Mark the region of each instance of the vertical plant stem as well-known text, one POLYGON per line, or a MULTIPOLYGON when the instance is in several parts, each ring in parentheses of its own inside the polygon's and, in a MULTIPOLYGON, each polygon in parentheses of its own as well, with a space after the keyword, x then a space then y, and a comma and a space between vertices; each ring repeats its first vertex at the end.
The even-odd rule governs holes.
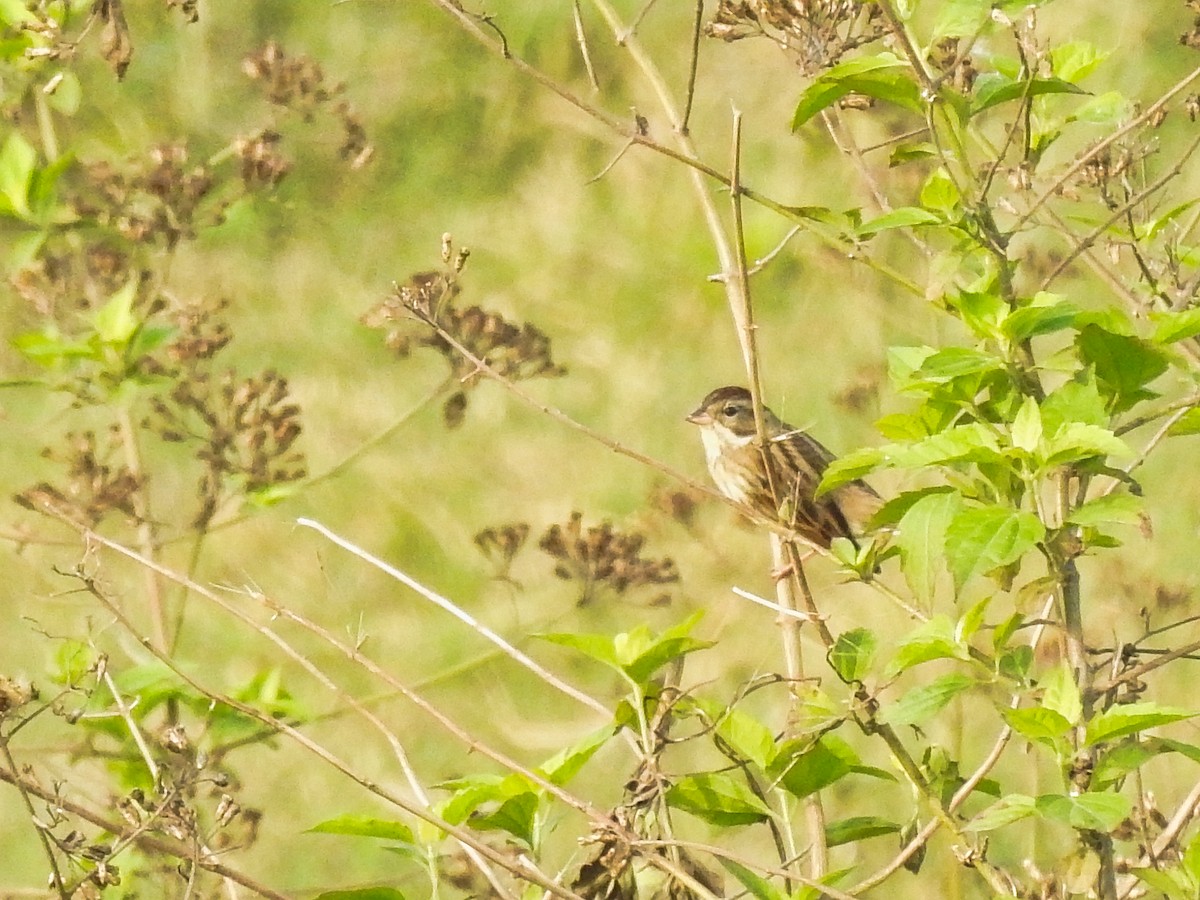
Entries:
MULTIPOLYGON (((150 507, 148 487, 145 480, 135 428, 128 407, 122 406, 117 415, 118 427, 128 468, 137 485, 137 489, 131 494, 137 521, 137 540, 139 549, 146 558, 157 561, 158 549, 150 507)), ((153 638, 157 649, 167 652, 170 645, 166 624, 162 587, 157 573, 151 567, 142 567, 143 576, 151 620, 153 638)))

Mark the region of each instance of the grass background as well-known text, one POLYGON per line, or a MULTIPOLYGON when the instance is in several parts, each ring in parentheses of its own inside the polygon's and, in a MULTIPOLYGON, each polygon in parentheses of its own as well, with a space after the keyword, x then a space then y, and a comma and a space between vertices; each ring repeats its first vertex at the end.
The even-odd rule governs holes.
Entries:
MULTIPOLYGON (((271 197, 247 202, 176 255, 168 288, 182 297, 229 297, 235 338, 224 359, 246 373, 271 366, 286 374, 303 409, 309 470, 323 472, 412 409, 444 376, 441 360, 426 352, 398 361, 357 318, 410 273, 436 266, 443 231, 470 248, 464 299, 542 328, 569 375, 527 386, 580 421, 697 477, 704 476, 699 440, 682 418, 710 388, 745 380, 723 292, 707 278, 719 267, 685 168, 636 149, 595 182, 620 146, 613 135, 479 47, 431 3, 260 3, 203 5, 199 23, 187 27, 157 4, 130 4, 135 61, 119 84, 86 43, 78 67, 85 94, 80 113, 59 123, 62 141, 83 159, 142 156, 157 142, 183 140, 203 159, 271 114, 240 70, 240 60, 268 40, 318 59, 360 114, 378 154, 370 166, 349 174, 334 161, 340 135, 318 123, 287 134, 295 169, 271 197)), ((719 646, 689 662, 688 677, 720 694, 747 677, 780 667, 770 615, 736 602, 729 585, 770 592, 766 543, 725 508, 705 502, 691 530, 658 511, 648 498, 667 481, 525 407, 493 384, 474 390, 464 426, 447 432, 435 404, 425 407, 341 475, 208 540, 198 577, 209 584, 252 585, 342 634, 366 633, 366 650, 491 744, 534 764, 595 725, 592 720, 492 654, 483 640, 293 522, 314 517, 447 595, 514 641, 539 630, 620 631, 644 621, 659 629, 706 608, 701 634, 719 646), (648 533, 647 554, 675 557, 683 576, 667 608, 650 607, 651 590, 577 607, 575 586, 550 577, 551 563, 531 546, 513 569, 521 589, 492 581, 471 537, 486 525, 527 520, 536 534, 576 510, 648 533)), ((839 452, 880 440, 871 422, 905 403, 886 388, 884 357, 888 345, 954 341, 944 319, 863 265, 802 234, 753 281, 768 403, 839 452)), ((805 79, 766 41, 702 42, 693 135, 704 159, 727 169, 732 103, 745 113, 744 181, 786 204, 872 207, 869 194, 815 123, 793 136, 787 124, 805 79)), ((235 862, 286 892, 390 878, 397 861, 344 839, 300 833, 338 813, 387 814, 285 740, 240 755, 241 803, 267 810, 259 841, 235 862)), ((1197 519, 1190 441, 1168 444, 1141 474, 1157 534, 1083 570, 1094 629, 1105 636, 1131 627, 1138 607, 1193 589, 1197 519)), ((69 536, 63 546, 6 546, 4 671, 39 681, 55 645, 40 635, 93 637, 116 657, 141 661, 137 647, 48 568, 79 557, 69 536)), ((1086 37, 1114 55, 1087 86, 1155 97, 1195 64, 1195 52, 1177 45, 1191 15, 1178 3, 1111 4, 1065 0, 1044 10, 1047 35, 1086 37)), ((275 665, 309 710, 334 717, 312 725, 312 734, 385 782, 399 778, 386 749, 256 635, 192 601, 179 659, 213 687, 232 687, 275 665)), ((487 6, 515 53, 619 117, 636 107, 664 143, 670 129, 632 67, 589 8, 583 10, 602 90, 594 96, 586 83, 567 5, 497 2, 487 6)), ((34 391, 3 395, 0 483, 8 495, 54 472, 36 453, 77 421, 61 401, 34 391)), ((378 706, 399 731, 427 783, 481 768, 403 702, 383 698, 378 706)), ((818 561, 810 577, 837 631, 865 622, 901 629, 904 619, 818 561)), ((685 83, 691 9, 660 2, 638 33, 676 91, 685 83)), ((42 864, 33 836, 11 796, 0 808, 0 836, 12 851, 0 891, 39 880, 42 864)), ((187 485, 174 449, 150 451, 154 505, 164 518, 187 485)), ((537 656, 604 698, 620 690, 606 674, 560 650, 533 644, 537 656)), ((747 207, 747 250, 753 260, 773 248, 789 227, 769 212, 747 207)), ((380 690, 327 649, 288 633, 361 697, 380 690)), ((43 762, 86 796, 104 793, 69 767, 48 727, 43 762)), ((886 170, 882 157, 873 162, 897 203, 912 202, 921 177, 886 170)), ((138 607, 139 579, 109 560, 104 573, 129 608, 138 607)), ((882 238, 876 251, 921 278, 923 267, 903 240, 882 238)), ((876 117, 859 132, 865 144, 912 126, 898 115, 876 117)), ((37 324, 15 300, 0 315, 11 334, 37 324)), ((842 783, 829 804, 861 815, 864 795, 842 783)), ((936 875, 948 896, 974 896, 950 868, 936 875)), ((942 738, 955 754, 973 744, 953 721, 942 738)), ((758 711, 781 727, 785 710, 764 698, 758 711)), ((13 528, 31 517, 11 506, 0 520, 13 528)), ((630 766, 612 747, 594 766, 630 766)), ((617 799, 598 778, 593 799, 601 806, 617 799)), ((0 356, 7 372, 25 371, 14 350, 0 356)), ((908 801, 898 787, 883 801, 900 811, 908 801)), ((1087 302, 1087 282, 1077 282, 1071 299, 1087 302)), ((165 559, 184 566, 185 549, 175 546, 165 559)), ((617 3, 628 19, 639 4, 617 3)), ((904 484, 883 478, 885 494, 904 484)))

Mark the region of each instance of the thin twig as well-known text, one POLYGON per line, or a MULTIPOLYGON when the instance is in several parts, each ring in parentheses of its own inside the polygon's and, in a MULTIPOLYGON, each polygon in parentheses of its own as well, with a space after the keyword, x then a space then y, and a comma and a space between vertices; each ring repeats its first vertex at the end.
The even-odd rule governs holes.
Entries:
POLYGON ((402 571, 342 537, 317 521, 307 518, 299 518, 297 524, 314 530, 343 549, 403 584, 476 631, 514 660, 554 688, 598 713, 607 721, 612 719, 614 713, 598 701, 562 680, 447 598, 426 587, 402 571))
POLYGON ((600 87, 593 64, 587 40, 579 4, 579 0, 573 0, 572 7, 576 41, 580 48, 581 54, 590 83, 594 92, 600 92, 600 87))
POLYGON ((1060 192, 1064 185, 1080 171, 1107 148, 1158 115, 1168 102, 1185 89, 1195 80, 1200 77, 1200 67, 1197 67, 1141 113, 1123 126, 1107 136, 1078 157, 1033 203, 1020 217, 1014 225, 1012 231, 1017 231, 1051 198, 1060 192))
POLYGON ((1043 280, 1038 290, 1046 291, 1062 272, 1068 268, 1071 264, 1116 222, 1123 218, 1127 211, 1161 189, 1170 181, 1181 174, 1184 165, 1200 145, 1200 136, 1196 136, 1188 146, 1176 163, 1154 182, 1130 198, 1124 203, 1103 222, 1091 231, 1043 280))

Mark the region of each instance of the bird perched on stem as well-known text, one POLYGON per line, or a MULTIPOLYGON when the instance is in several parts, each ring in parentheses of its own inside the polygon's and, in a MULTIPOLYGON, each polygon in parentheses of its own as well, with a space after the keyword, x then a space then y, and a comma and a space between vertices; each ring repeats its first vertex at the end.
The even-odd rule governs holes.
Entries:
POLYGON ((722 495, 750 507, 765 518, 783 523, 821 547, 828 548, 835 537, 846 537, 857 545, 856 537, 883 503, 879 495, 862 480, 849 481, 816 499, 815 490, 829 464, 835 459, 832 453, 804 431, 784 423, 767 408, 762 408, 767 446, 759 447, 752 396, 744 387, 726 386, 712 391, 686 420, 699 426, 710 473, 722 495))

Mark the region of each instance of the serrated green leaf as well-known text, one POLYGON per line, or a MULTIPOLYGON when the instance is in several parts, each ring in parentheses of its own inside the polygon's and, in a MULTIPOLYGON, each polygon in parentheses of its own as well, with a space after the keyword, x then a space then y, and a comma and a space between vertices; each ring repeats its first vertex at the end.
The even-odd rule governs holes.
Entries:
POLYGON ((1077 82, 1088 76, 1108 57, 1108 53, 1099 51, 1094 44, 1080 40, 1061 44, 1050 49, 1051 70, 1054 75, 1067 81, 1077 82))
POLYGON ((939 155, 936 145, 929 142, 920 142, 916 143, 902 143, 895 146, 889 156, 889 168, 893 168, 904 164, 913 161, 931 158, 939 155))
POLYGON ((996 829, 1036 814, 1037 810, 1035 797, 1019 794, 1009 794, 990 806, 966 824, 967 830, 978 832, 988 831, 996 829))
POLYGON ((821 75, 802 93, 793 116, 791 127, 795 132, 816 115, 850 92, 860 93, 919 112, 923 107, 919 89, 910 74, 911 69, 907 62, 888 51, 874 55, 855 57, 839 63, 821 75))
POLYGON ((716 733, 740 756, 749 760, 765 772, 775 755, 775 741, 773 733, 760 721, 746 712, 735 707, 727 710, 716 708, 716 704, 706 704, 705 707, 711 717, 717 722, 716 733))
POLYGON ((1074 796, 1053 794, 1038 796, 1036 803, 1037 811, 1046 818, 1062 822, 1072 827, 1105 832, 1112 832, 1129 816, 1132 806, 1129 799, 1120 794, 1105 792, 1088 792, 1074 796))
POLYGON ((945 545, 948 565, 957 591, 961 590, 970 578, 978 574, 989 572, 1017 561, 1043 538, 1045 530, 1041 522, 1031 513, 1000 506, 988 507, 966 507, 959 511, 947 528, 945 545))
POLYGON ((8 208, 22 219, 30 216, 29 193, 36 166, 37 155, 35 150, 18 130, 12 130, 0 151, 0 197, 7 201, 8 208))
POLYGON ((757 900, 788 900, 787 896, 766 879, 739 863, 724 856, 719 856, 718 860, 725 869, 732 874, 743 887, 757 900))
POLYGON ((1020 342, 1036 336, 1052 333, 1073 327, 1079 312, 1079 308, 1065 300, 1046 304, 1039 304, 1023 307, 1015 310, 1004 319, 1001 326, 1002 331, 1012 342, 1020 342))
POLYGON ((476 830, 501 831, 515 838, 531 848, 536 847, 536 822, 539 799, 534 792, 524 791, 503 801, 495 811, 489 813, 476 815, 468 819, 468 824, 476 830))
POLYGON ((138 280, 135 276, 114 293, 105 304, 93 314, 93 324, 101 341, 108 344, 125 345, 133 335, 140 324, 133 312, 133 305, 137 294, 138 280))
POLYGON ((1023 98, 1051 94, 1086 94, 1085 90, 1060 78, 1035 78, 1031 80, 1013 80, 997 72, 982 74, 976 81, 969 116, 973 117, 999 104, 1023 98))
POLYGON ((964 375, 986 373, 1003 369, 1003 361, 993 354, 967 347, 950 347, 936 352, 924 360, 919 370, 912 375, 913 383, 944 383, 964 375))
POLYGON ((828 655, 829 662, 834 670, 843 681, 848 683, 862 680, 869 671, 879 641, 873 631, 866 628, 856 628, 838 636, 828 655))
POLYGON ((943 224, 942 218, 926 209, 915 207, 899 207, 863 223, 857 228, 857 235, 861 238, 868 238, 882 231, 900 228, 906 228, 929 225, 943 224))
POLYGON ((957 187, 947 172, 944 168, 938 168, 931 173, 922 187, 919 196, 919 201, 922 207, 940 214, 942 220, 947 220, 953 217, 960 208, 961 202, 961 196, 957 187))
POLYGON ((1039 407, 1036 400, 1032 397, 1026 397, 1013 420, 1011 427, 1011 439, 1013 446, 1032 454, 1037 450, 1042 438, 1043 430, 1039 407))
POLYGON ((1096 125, 1112 127, 1126 122, 1133 114, 1136 107, 1130 99, 1120 92, 1113 90, 1091 98, 1085 102, 1069 117, 1067 121, 1078 121, 1096 125))
POLYGON ((1142 499, 1127 493, 1111 493, 1088 501, 1070 515, 1066 522, 1082 526, 1097 526, 1107 524, 1139 525, 1144 514, 1144 503, 1142 499))
POLYGON ((881 720, 892 725, 916 725, 925 721, 940 711, 956 696, 974 685, 975 680, 966 675, 951 673, 940 677, 929 683, 911 689, 894 703, 884 706, 880 715, 881 720))
POLYGON ((397 889, 384 886, 370 887, 342 890, 325 891, 316 896, 315 900, 405 900, 405 895, 397 889))
POLYGON ((827 846, 834 847, 886 834, 898 833, 900 829, 899 824, 876 816, 859 816, 844 819, 828 824, 825 830, 827 846))
POLYGON ((615 724, 609 724, 597 730, 576 743, 564 748, 538 767, 538 771, 550 782, 560 786, 568 783, 592 757, 595 753, 611 739, 616 729, 615 724))
POLYGON ((1173 436, 1182 436, 1200 433, 1200 409, 1193 408, 1184 413, 1171 427, 1167 433, 1173 436))
POLYGON ((834 783, 852 772, 860 764, 860 760, 847 743, 834 735, 826 735, 816 742, 790 741, 781 746, 768 773, 794 796, 801 799, 834 783))
POLYGON ((1076 422, 1070 422, 1063 426, 1046 443, 1043 450, 1045 456, 1044 464, 1048 469, 1081 460, 1112 455, 1127 458, 1134 455, 1127 444, 1107 428, 1076 422))
POLYGON ((1085 741, 1088 746, 1193 717, 1195 713, 1181 708, 1164 706, 1148 701, 1115 706, 1098 714, 1087 723, 1085 741))
POLYGON ((1200 306, 1184 310, 1168 312, 1162 311, 1150 312, 1150 320, 1155 323, 1156 327, 1153 339, 1157 343, 1168 344, 1200 334, 1200 306))
POLYGON ((671 807, 688 812, 712 824, 723 827, 756 823, 766 821, 771 815, 769 808, 741 782, 723 773, 700 773, 681 778, 667 790, 666 799, 671 807))
POLYGON ((590 634, 558 633, 540 633, 533 636, 538 639, 573 649, 612 668, 620 670, 613 644, 613 638, 606 635, 590 634))
POLYGON ((878 448, 861 448, 835 460, 825 469, 815 495, 820 497, 832 490, 856 480, 873 471, 885 458, 883 451, 878 448))
POLYGON ((1107 396, 1110 411, 1120 412, 1155 394, 1145 387, 1168 369, 1169 361, 1162 351, 1148 342, 1136 337, 1114 333, 1095 324, 1088 324, 1081 329, 1076 340, 1076 348, 1081 358, 1093 367, 1100 392, 1107 396))
POLYGON ((1043 708, 1057 713, 1072 725, 1078 723, 1082 715, 1082 699, 1074 674, 1065 661, 1061 661, 1040 680, 1040 686, 1043 691, 1041 704, 1043 708))
POLYGON ((902 638, 896 652, 885 671, 887 677, 892 678, 924 662, 941 659, 969 660, 969 653, 966 647, 957 640, 954 633, 954 625, 945 614, 936 614, 902 638))
POLYGON ((399 841, 410 844, 415 843, 415 838, 411 828, 402 822, 371 817, 346 815, 326 820, 307 829, 307 833, 316 833, 359 836, 399 841))
POLYGON ((900 551, 903 576, 914 596, 921 605, 928 607, 934 599, 939 574, 944 571, 946 529, 961 508, 962 502, 957 493, 948 492, 928 495, 913 504, 900 520, 896 541, 900 551))
POLYGON ((1045 433, 1056 434, 1066 423, 1077 422, 1104 428, 1110 423, 1104 401, 1093 379, 1081 376, 1065 383, 1048 395, 1041 405, 1041 411, 1045 433))
POLYGON ((1006 722, 1018 733, 1029 740, 1042 743, 1057 749, 1060 742, 1072 727, 1072 723, 1061 714, 1053 710, 1035 707, 1015 709, 1007 708, 1002 710, 1002 715, 1006 722))

